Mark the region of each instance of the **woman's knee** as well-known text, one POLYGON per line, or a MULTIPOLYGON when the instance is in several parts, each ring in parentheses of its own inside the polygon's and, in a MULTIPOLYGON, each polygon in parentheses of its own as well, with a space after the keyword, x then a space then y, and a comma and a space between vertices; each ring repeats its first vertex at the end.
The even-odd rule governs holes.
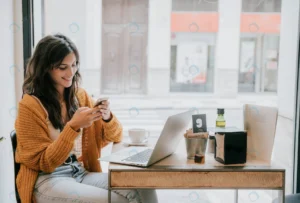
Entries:
POLYGON ((104 189, 108 189, 108 175, 107 173, 103 173, 91 172, 84 176, 84 177, 81 183, 104 189))
MULTIPOLYGON (((58 203, 63 202, 67 203, 76 202, 93 203, 104 202, 108 202, 108 190, 89 185, 85 184, 79 183, 73 180, 60 178, 56 178, 54 179, 50 179, 44 182, 39 187, 35 189, 34 194, 37 203, 58 203)), ((119 203, 128 203, 128 201, 125 197, 111 192, 112 202, 119 203)))

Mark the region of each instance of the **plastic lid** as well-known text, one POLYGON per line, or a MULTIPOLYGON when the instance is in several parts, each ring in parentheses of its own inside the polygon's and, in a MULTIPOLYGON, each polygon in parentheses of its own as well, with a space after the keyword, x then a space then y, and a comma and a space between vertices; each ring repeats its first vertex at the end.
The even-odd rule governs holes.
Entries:
POLYGON ((224 114, 225 113, 224 108, 218 108, 217 110, 217 114, 224 114))

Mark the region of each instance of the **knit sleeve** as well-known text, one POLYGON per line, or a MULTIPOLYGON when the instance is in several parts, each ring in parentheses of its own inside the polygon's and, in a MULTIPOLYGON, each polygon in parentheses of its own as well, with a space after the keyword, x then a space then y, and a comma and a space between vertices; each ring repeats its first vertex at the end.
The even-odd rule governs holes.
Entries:
MULTIPOLYGON (((105 146, 106 145, 110 142, 120 142, 122 139, 122 135, 123 129, 122 125, 114 114, 112 112, 112 117, 110 121, 109 122, 105 122, 105 121, 101 119, 97 121, 94 122, 97 129, 96 130, 97 134, 96 136, 97 144, 100 148, 105 146)), ((93 105, 95 102, 92 97, 89 96, 85 90, 84 93, 86 102, 86 106, 90 107, 88 108, 93 108, 93 105)))
POLYGON ((101 119, 100 122, 102 122, 103 130, 103 138, 105 141, 112 142, 119 142, 122 140, 122 136, 123 128, 121 124, 114 114, 112 112, 112 119, 108 122, 106 122, 101 119))
POLYGON ((29 106, 20 103, 19 106, 18 116, 16 121, 15 126, 17 137, 17 147, 16 156, 17 162, 21 163, 34 170, 39 171, 49 172, 53 172, 55 168, 62 164, 67 158, 69 154, 73 147, 74 141, 78 134, 79 133, 75 131, 67 124, 59 136, 57 140, 54 141, 48 137, 48 128, 46 124, 43 120, 44 118, 31 108, 29 106))

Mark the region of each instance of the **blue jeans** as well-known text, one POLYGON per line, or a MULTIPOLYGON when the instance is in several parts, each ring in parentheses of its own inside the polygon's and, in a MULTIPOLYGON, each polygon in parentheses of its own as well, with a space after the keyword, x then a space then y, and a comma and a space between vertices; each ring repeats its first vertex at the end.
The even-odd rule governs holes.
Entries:
MULTIPOLYGON (((108 203, 108 175, 105 173, 96 173, 87 171, 77 162, 72 163, 59 166, 55 171, 50 174, 44 173, 40 173, 36 182, 34 193, 37 203, 62 203, 60 202, 69 203, 108 203)), ((117 203, 156 203, 158 202, 155 190, 113 190, 111 194, 112 202, 117 203)))

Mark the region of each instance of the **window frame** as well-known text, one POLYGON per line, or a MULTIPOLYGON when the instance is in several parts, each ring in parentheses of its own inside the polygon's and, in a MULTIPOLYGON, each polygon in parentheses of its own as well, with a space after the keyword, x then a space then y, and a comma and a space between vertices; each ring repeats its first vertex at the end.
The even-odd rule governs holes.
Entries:
POLYGON ((32 32, 34 28, 33 25, 33 0, 24 0, 22 1, 22 5, 23 33, 23 56, 24 62, 23 60, 24 68, 24 76, 25 78, 26 70, 26 66, 29 58, 31 57, 32 53, 33 46, 34 40, 33 42, 34 37, 33 36, 33 32, 32 32))

